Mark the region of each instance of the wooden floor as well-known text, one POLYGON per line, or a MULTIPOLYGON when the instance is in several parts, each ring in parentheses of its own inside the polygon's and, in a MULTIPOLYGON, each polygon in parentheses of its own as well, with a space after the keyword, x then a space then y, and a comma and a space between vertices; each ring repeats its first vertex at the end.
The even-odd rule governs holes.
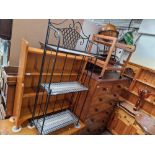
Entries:
MULTIPOLYGON (((12 132, 12 128, 14 124, 15 123, 10 122, 9 119, 5 119, 7 120, 0 120, 0 134, 7 135, 38 135, 38 133, 36 129, 34 128, 35 129, 30 129, 26 127, 25 128, 21 128, 23 129, 19 132, 17 133, 12 132)), ((80 128, 75 128, 74 126, 70 126, 59 130, 53 133, 52 135, 70 135, 77 134, 80 130, 84 128, 85 126, 81 121, 80 123, 80 128)))

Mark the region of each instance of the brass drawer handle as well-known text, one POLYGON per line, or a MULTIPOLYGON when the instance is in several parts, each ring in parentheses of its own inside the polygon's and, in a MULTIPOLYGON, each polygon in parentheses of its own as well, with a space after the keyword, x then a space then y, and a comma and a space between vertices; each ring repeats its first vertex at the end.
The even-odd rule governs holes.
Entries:
POLYGON ((87 132, 90 132, 90 129, 88 127, 87 132))
POLYGON ((93 121, 94 123, 94 119, 90 119, 92 123, 93 121))
POLYGON ((99 98, 100 103, 102 100, 103 102, 102 98, 99 98))
POLYGON ((99 111, 98 108, 95 108, 95 111, 98 112, 99 111))
POLYGON ((111 102, 108 103, 111 105, 115 104, 111 101, 111 102))
POLYGON ((102 88, 102 91, 104 91, 108 92, 109 89, 107 88, 102 88))
POLYGON ((105 112, 108 116, 109 112, 108 111, 105 112))
POLYGON ((114 97, 117 97, 117 94, 113 94, 114 97))
POLYGON ((122 86, 121 85, 117 85, 117 88, 122 88, 122 86))

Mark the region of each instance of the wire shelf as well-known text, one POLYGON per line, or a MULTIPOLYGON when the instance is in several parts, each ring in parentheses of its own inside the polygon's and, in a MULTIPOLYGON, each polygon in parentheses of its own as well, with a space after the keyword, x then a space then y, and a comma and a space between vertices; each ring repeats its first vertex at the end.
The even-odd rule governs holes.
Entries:
POLYGON ((51 95, 55 95, 64 94, 76 92, 87 91, 88 89, 88 88, 84 86, 77 82, 61 82, 57 83, 51 83, 49 86, 49 83, 44 83, 40 85, 51 95))
POLYGON ((44 119, 42 118, 36 119, 34 120, 34 124, 38 130, 40 134, 46 135, 52 132, 67 126, 75 123, 78 121, 77 117, 72 113, 68 110, 64 111, 51 115, 45 117, 45 122, 44 125, 42 133, 41 133, 43 121, 44 119))
POLYGON ((96 57, 94 55, 90 54, 87 52, 78 50, 78 51, 74 49, 75 50, 69 49, 68 49, 60 47, 58 48, 58 47, 53 45, 47 44, 46 46, 50 49, 56 51, 57 51, 57 48, 58 50, 58 51, 70 54, 78 55, 83 56, 92 57, 96 57))
POLYGON ((46 36, 45 43, 41 43, 41 45, 44 49, 40 70, 40 74, 37 87, 34 107, 32 115, 32 125, 33 121, 40 134, 47 134, 71 124, 74 123, 78 124, 79 122, 84 108, 88 93, 88 88, 90 88, 90 82, 93 71, 95 67, 92 68, 90 75, 88 69, 85 76, 84 72, 87 61, 92 61, 92 58, 95 64, 97 60, 97 55, 94 55, 91 51, 91 46, 96 46, 98 51, 98 46, 96 43, 90 42, 90 35, 86 36, 83 31, 81 23, 71 20, 71 24, 62 27, 66 20, 60 24, 54 23, 49 19, 46 36), (60 105, 61 109, 59 113, 51 115, 50 116, 47 114, 52 96, 56 95, 55 96, 55 101, 53 105, 53 113, 55 112, 56 104, 58 99, 58 95, 62 95, 70 101, 71 100, 70 106, 68 108, 73 112, 72 114, 69 110, 64 112, 63 108, 64 102, 60 105), (55 80, 54 78, 55 70, 59 68, 61 71, 60 78, 59 82, 51 82, 55 80), (80 101, 79 112, 76 118, 73 113, 76 113, 79 103, 82 94, 83 96, 82 104, 80 101), (65 82, 62 80, 67 69, 68 75, 68 80, 65 82), (55 51, 55 55, 47 55, 47 50, 55 51), (76 50, 76 45, 82 46, 83 51, 76 50), (77 76, 73 79, 71 76, 75 69, 77 74, 77 76), (61 61, 59 58, 59 53, 63 53, 65 57, 61 57, 61 61), (42 87, 43 87, 44 91, 43 91, 42 95, 43 96, 39 95, 42 87), (37 112, 37 108, 38 102, 41 106, 37 112), (70 70, 65 66, 70 65, 70 70), (72 55, 72 61, 68 55, 72 55), (52 44, 56 42, 56 47, 52 44), (69 93, 73 93, 70 95, 64 95, 69 93), (41 118, 36 118, 37 116, 41 116, 41 118), (79 58, 78 60, 79 55, 81 58, 79 62, 79 58), (73 94, 77 92, 76 96, 73 94), (53 37, 55 41, 53 43, 53 37), (61 63, 61 66, 57 66, 61 63), (44 93, 45 90, 48 93, 44 93), (85 91, 87 93, 81 93, 85 91), (44 74, 46 69, 46 74, 44 74), (46 94, 46 99, 44 97, 46 94))

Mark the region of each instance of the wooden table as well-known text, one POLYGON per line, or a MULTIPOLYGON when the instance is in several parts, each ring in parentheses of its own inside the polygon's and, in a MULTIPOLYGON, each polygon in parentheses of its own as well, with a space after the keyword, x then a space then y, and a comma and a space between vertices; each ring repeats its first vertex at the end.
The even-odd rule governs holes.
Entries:
POLYGON ((155 135, 155 119, 151 117, 150 116, 143 113, 140 113, 136 115, 135 119, 136 121, 145 132, 147 134, 151 135, 155 135))
POLYGON ((119 107, 125 111, 130 115, 135 118, 136 123, 140 126, 145 133, 145 134, 154 135, 155 135, 155 119, 152 117, 146 114, 142 111, 134 111, 133 109, 134 105, 130 104, 125 101, 123 102, 122 102, 117 106, 119 107))

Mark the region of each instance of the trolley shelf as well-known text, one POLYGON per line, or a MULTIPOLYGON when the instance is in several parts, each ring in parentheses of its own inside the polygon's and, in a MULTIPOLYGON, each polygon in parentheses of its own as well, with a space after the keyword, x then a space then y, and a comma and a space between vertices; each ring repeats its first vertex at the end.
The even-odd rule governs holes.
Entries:
POLYGON ((56 51, 57 49, 58 48, 58 51, 61 52, 71 54, 83 56, 91 57, 95 57, 95 56, 84 51, 74 50, 76 49, 73 50, 60 47, 59 48, 57 46, 52 45, 48 44, 46 45, 47 47, 48 48, 52 50, 56 51))
MULTIPOLYGON (((45 117, 45 120, 43 129, 42 134, 46 135, 52 132, 67 126, 72 124, 76 123, 78 119, 77 118, 75 115, 68 110, 64 111, 51 115, 45 117)), ((43 121, 43 118, 38 118, 40 119, 35 119, 34 122, 35 127, 36 127, 39 132, 40 133, 41 133, 43 121)))
MULTIPOLYGON (((45 43, 40 42, 41 46, 44 50, 44 52, 38 52, 43 54, 42 58, 42 62, 40 68, 40 74, 34 72, 33 75, 39 75, 39 79, 36 94, 35 102, 32 115, 32 124, 34 124, 38 130, 40 134, 48 134, 52 132, 65 127, 69 125, 77 124, 78 125, 80 121, 83 109, 84 109, 88 93, 88 89, 90 86, 91 77, 94 69, 94 66, 90 71, 90 76, 88 70, 85 78, 82 77, 83 72, 86 68, 87 60, 88 62, 90 58, 95 64, 97 60, 97 55, 92 54, 90 47, 90 36, 85 35, 82 29, 80 22, 76 22, 73 20, 71 20, 72 23, 64 27, 61 27, 66 20, 60 23, 56 24, 49 20, 48 21, 47 33, 46 36, 45 43), (55 108, 56 110, 55 104, 60 97, 57 95, 62 95, 69 103, 68 109, 73 108, 74 113, 76 114, 78 110, 78 115, 75 116, 72 112, 68 110, 64 110, 63 107, 64 103, 61 104, 61 109, 55 113, 55 108), (79 109, 77 109, 80 101, 80 97, 82 93, 75 95, 71 96, 72 101, 70 101, 70 95, 68 101, 67 99, 68 97, 64 94, 74 93, 78 92, 83 92, 84 94, 82 103, 80 103, 79 109), (53 106, 53 112, 48 114, 50 103, 52 99, 55 99, 55 102, 53 106), (79 40, 85 51, 75 49, 79 40), (57 79, 56 71, 59 71, 60 78, 59 82, 53 82, 53 77, 57 79), (57 45, 53 45, 53 37, 58 41, 57 45), (45 97, 43 96, 40 100, 40 94, 44 91, 48 93, 44 93, 45 97), (44 109, 40 106, 38 113, 37 111, 38 107, 37 108, 38 103, 40 105, 44 105, 44 109), (45 68, 44 65, 48 65, 47 68, 48 73, 44 73, 45 68), (72 76, 76 70, 76 74, 73 79, 72 77, 72 76), (81 84, 81 76, 84 82, 81 84), (61 54, 61 59, 57 57, 61 54), (67 67, 68 64, 71 64, 71 66, 67 67), (38 88, 43 88, 43 91, 41 90, 38 88), (70 76, 68 79, 66 76, 70 76), (42 111, 42 117, 40 114, 42 111), (64 74, 65 76, 65 81, 64 80, 64 74), (41 117, 36 117, 40 115, 41 117)), ((97 46, 97 44, 94 45, 97 46)))
POLYGON ((50 95, 54 95, 65 94, 70 93, 83 91, 87 91, 88 89, 88 88, 84 86, 77 82, 60 82, 58 83, 51 83, 50 86, 50 90, 49 87, 49 83, 45 83, 41 84, 42 88, 43 86, 44 88, 50 95))

